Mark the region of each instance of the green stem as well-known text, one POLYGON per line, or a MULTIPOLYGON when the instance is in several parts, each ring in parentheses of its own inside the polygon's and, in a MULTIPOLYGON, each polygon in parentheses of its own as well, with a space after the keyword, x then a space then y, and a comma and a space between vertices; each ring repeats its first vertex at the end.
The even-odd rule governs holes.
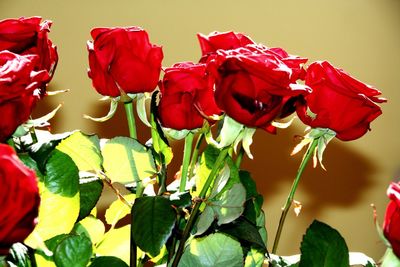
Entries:
POLYGON ((240 150, 237 156, 235 164, 237 168, 240 168, 241 163, 244 155, 244 151, 245 153, 243 146, 241 146, 240 150))
POLYGON ((128 101, 130 102, 124 102, 124 104, 127 120, 129 129, 130 137, 134 139, 137 139, 136 127, 135 123, 135 119, 133 111, 133 101, 128 101))
POLYGON ((291 190, 288 196, 284 207, 283 207, 279 223, 274 242, 272 252, 274 254, 276 253, 280 238, 285 220, 289 210, 292 204, 294 197, 296 191, 302 174, 309 160, 312 156, 316 147, 317 147, 318 141, 319 138, 315 138, 312 142, 307 151, 299 167, 295 178, 292 185, 291 190))
POLYGON ((185 244, 186 241, 198 216, 199 210, 202 203, 201 199, 204 199, 208 190, 215 178, 218 172, 228 153, 229 148, 224 148, 220 153, 209 175, 200 192, 198 197, 201 201, 196 201, 184 230, 173 262, 171 267, 177 267, 184 250, 185 244))
POLYGON ((190 159, 192 147, 193 140, 194 134, 191 132, 189 132, 187 136, 185 138, 184 152, 183 157, 182 169, 180 183, 179 191, 182 192, 184 192, 186 187, 186 183, 188 178, 187 173, 188 175, 188 168, 190 163, 190 159))
POLYGON ((198 156, 201 144, 204 138, 204 133, 200 133, 196 142, 195 148, 192 155, 189 172, 189 176, 187 177, 193 177, 194 171, 198 156))

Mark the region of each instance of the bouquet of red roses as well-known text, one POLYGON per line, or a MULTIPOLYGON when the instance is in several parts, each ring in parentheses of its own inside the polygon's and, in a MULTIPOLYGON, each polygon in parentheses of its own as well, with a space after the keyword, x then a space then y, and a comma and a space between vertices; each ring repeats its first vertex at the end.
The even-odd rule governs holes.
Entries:
MULTIPOLYGON (((168 67, 162 67, 163 54, 162 47, 151 43, 147 32, 139 27, 113 28, 96 28, 91 31, 92 40, 87 43, 89 58, 89 76, 95 89, 111 104, 108 114, 102 118, 84 117, 102 123, 113 116, 119 104, 125 106, 129 135, 106 139, 79 131, 57 134, 37 129, 46 126, 59 108, 40 118, 32 119, 31 110, 43 97, 57 93, 45 90, 53 76, 58 60, 57 50, 48 37, 51 22, 34 17, 0 21, 0 111, 3 115, 0 121, 0 163, 1 194, 0 229, 0 264, 14 266, 143 266, 151 262, 156 266, 303 266, 309 267, 362 265, 376 266, 373 260, 362 254, 349 252, 344 240, 336 230, 322 222, 314 221, 307 230, 300 247, 301 255, 290 257, 277 256, 277 250, 286 216, 294 202, 294 196, 303 171, 309 160, 321 165, 326 146, 335 137, 343 141, 358 139, 370 130, 370 123, 382 113, 379 104, 386 101, 377 89, 358 80, 326 61, 319 61, 306 65, 308 59, 288 54, 283 48, 271 48, 255 42, 248 36, 233 32, 214 32, 208 35, 198 34, 202 55, 198 62, 180 62, 168 67), (284 207, 274 241, 268 241, 262 205, 263 201, 249 172, 241 168, 242 157, 252 158, 251 150, 252 138, 257 128, 268 134, 275 134, 278 128, 287 128, 293 119, 294 112, 308 128, 293 154, 306 150, 284 207), (175 159, 169 142, 184 139, 183 161, 172 182, 168 177, 169 164, 175 159), (96 206, 106 185, 118 197, 105 212, 104 218, 98 215, 96 206), (136 116, 147 126, 151 136, 151 140, 139 140, 136 133, 136 116), (130 223, 121 223, 128 215, 130 223)), ((392 184, 389 190, 391 200, 386 215, 382 237, 389 247, 382 266, 398 266, 400 234, 399 184, 392 184)))

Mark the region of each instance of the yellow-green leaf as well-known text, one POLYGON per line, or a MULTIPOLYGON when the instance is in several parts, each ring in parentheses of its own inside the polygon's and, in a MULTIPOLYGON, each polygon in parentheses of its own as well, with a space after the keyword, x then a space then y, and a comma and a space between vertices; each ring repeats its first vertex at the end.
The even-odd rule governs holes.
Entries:
POLYGON ((134 139, 126 137, 115 137, 107 142, 102 149, 102 153, 104 161, 103 166, 108 177, 114 182, 119 182, 124 184, 133 182, 139 180, 143 180, 144 178, 153 176, 156 172, 154 160, 151 151, 134 139))
MULTIPOLYGON (((113 256, 121 259, 129 265, 130 255, 130 224, 120 228, 113 229, 108 232, 107 233, 104 239, 98 246, 95 253, 99 256, 113 256)), ((138 254, 138 258, 142 257, 138 254)), ((137 253, 141 255, 141 252, 137 253)))
POLYGON ((83 228, 85 232, 90 239, 93 245, 95 245, 100 242, 103 238, 105 233, 105 227, 102 221, 92 216, 88 216, 82 220, 78 223, 78 227, 76 227, 79 231, 79 226, 83 228))
MULTIPOLYGON (((111 203, 110 207, 106 210, 105 217, 106 222, 111 225, 115 225, 119 220, 123 218, 130 213, 131 209, 124 203, 119 199, 118 199, 111 203)), ((125 195, 124 198, 131 203, 133 203, 136 197, 134 194, 128 194, 130 195, 125 195)))
POLYGON ((55 148, 62 152, 69 155, 73 160, 77 166, 80 171, 101 170, 102 159, 100 151, 99 138, 94 135, 86 135, 79 131, 77 131, 62 141, 61 140, 60 144, 55 148))
POLYGON ((41 198, 41 204, 39 210, 38 223, 33 232, 29 235, 25 241, 27 245, 33 248, 41 247, 42 242, 55 236, 60 234, 69 233, 73 228, 79 213, 79 194, 77 193, 72 197, 65 197, 51 192, 45 187, 43 183, 39 183, 39 187, 41 198))

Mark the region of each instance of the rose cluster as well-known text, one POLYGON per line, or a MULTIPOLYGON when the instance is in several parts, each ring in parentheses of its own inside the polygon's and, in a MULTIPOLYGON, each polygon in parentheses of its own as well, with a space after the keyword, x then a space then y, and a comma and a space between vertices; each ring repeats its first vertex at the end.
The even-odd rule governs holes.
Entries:
MULTIPOLYGON (((2 116, 0 122, 0 142, 5 142, 13 134, 17 127, 28 120, 37 101, 46 94, 46 87, 52 78, 58 59, 56 48, 48 37, 51 24, 50 20, 41 22, 41 17, 30 17, 32 18, 9 19, 0 21, 0 112, 2 116)), ((18 158, 13 149, 8 145, 0 144, 0 179, 1 183, 0 192, 0 204, 1 208, 0 217, 0 255, 6 254, 13 243, 22 242, 31 232, 35 226, 40 200, 35 172, 26 167, 18 158)))
POLYGON ((47 84, 51 79, 57 64, 58 58, 56 48, 48 38, 48 34, 51 24, 50 20, 41 22, 41 17, 30 17, 32 18, 8 19, 0 21, 0 114, 2 114, 2 119, 0 122, 0 142, 4 141, 11 136, 18 126, 28 120, 33 108, 38 100, 45 95, 45 88, 47 84))
POLYGON ((315 62, 306 67, 307 58, 290 55, 283 48, 270 48, 256 43, 249 37, 241 33, 229 32, 214 32, 209 35, 198 34, 202 55, 198 63, 190 62, 181 62, 163 69, 165 76, 158 82, 163 55, 161 47, 151 44, 146 31, 137 27, 127 28, 99 28, 92 30, 93 42, 88 42, 90 74, 94 88, 101 94, 114 97, 124 94, 147 92, 153 91, 158 83, 161 95, 158 107, 158 115, 161 126, 177 130, 201 128, 205 120, 213 124, 218 115, 225 114, 246 127, 260 128, 272 133, 276 130, 272 121, 284 118, 295 112, 304 123, 314 128, 328 128, 336 132, 338 138, 345 141, 359 138, 370 129, 370 123, 382 113, 378 104, 387 101, 379 97, 380 93, 377 89, 359 81, 340 69, 336 68, 326 61, 315 62))

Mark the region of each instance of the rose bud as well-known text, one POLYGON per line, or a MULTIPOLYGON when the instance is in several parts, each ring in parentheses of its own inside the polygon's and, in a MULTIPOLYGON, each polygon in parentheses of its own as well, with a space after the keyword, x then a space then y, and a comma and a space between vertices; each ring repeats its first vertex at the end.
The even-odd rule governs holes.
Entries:
POLYGON ((163 79, 160 83, 161 96, 158 108, 158 114, 160 122, 163 127, 171 128, 176 130, 201 128, 205 119, 213 122, 212 116, 220 114, 221 112, 215 103, 213 93, 213 84, 211 78, 206 72, 206 68, 205 64, 196 64, 189 62, 185 62, 176 64, 169 68, 165 68, 165 74, 163 79))
POLYGON ((383 228, 385 236, 390 243, 392 247, 394 253, 400 258, 400 183, 391 183, 387 191, 387 194, 390 199, 390 201, 387 207, 384 220, 383 228))
POLYGON ((0 181, 1 185, 0 190, 0 204, 1 208, 0 213, 0 255, 6 255, 13 243, 22 242, 32 232, 36 224, 36 219, 38 215, 38 211, 40 200, 35 172, 26 167, 19 159, 13 149, 9 146, 4 144, 0 144, 0 181))
POLYGON ((310 90, 307 86, 296 84, 297 77, 293 75, 297 69, 301 68, 303 60, 297 62, 298 65, 289 66, 274 52, 262 47, 249 45, 245 47, 226 51, 218 50, 215 57, 210 60, 209 65, 210 70, 216 78, 216 84, 215 97, 218 107, 222 110, 230 117, 248 127, 261 128, 273 133, 276 129, 271 124, 272 120, 284 118, 295 111, 294 104, 299 96, 308 94, 310 90))
POLYGON ((211 33, 207 36, 199 33, 197 35, 200 45, 202 52, 202 57, 201 62, 206 62, 209 55, 215 53, 219 49, 226 50, 230 50, 238 48, 250 44, 255 44, 249 37, 241 33, 236 33, 232 31, 228 32, 218 32, 216 31, 211 33))
POLYGON ((8 50, 11 52, 21 55, 33 54, 38 56, 34 70, 37 71, 46 70, 49 74, 48 79, 44 82, 48 83, 51 79, 54 73, 58 61, 58 57, 56 48, 52 43, 48 36, 52 22, 47 20, 42 22, 40 17, 29 17, 31 18, 8 19, 0 21, 0 50, 8 50))
POLYGON ((7 138, 11 136, 18 126, 28 120, 34 106, 39 97, 39 86, 45 82, 49 77, 47 71, 43 70, 38 72, 34 71, 38 57, 34 55, 21 56, 7 51, 0 51, 0 114, 2 114, 2 118, 0 121, 0 142, 4 142, 7 138))
POLYGON ((148 35, 146 31, 138 27, 128 27, 126 28, 96 28, 91 31, 91 35, 94 41, 88 41, 89 61, 89 76, 92 80, 93 87, 101 94, 107 96, 116 97, 126 93, 140 93, 153 91, 157 85, 161 69, 161 62, 163 58, 162 48, 150 43, 148 35))
POLYGON ((355 79, 344 71, 334 67, 327 61, 315 62, 308 67, 305 79, 305 84, 312 88, 312 93, 305 97, 305 102, 297 106, 297 114, 304 123, 314 128, 328 128, 336 132, 336 137, 344 141, 352 140, 362 137, 370 128, 370 123, 382 113, 381 108, 376 104, 386 102, 386 99, 377 97, 382 93, 373 87, 355 79))

